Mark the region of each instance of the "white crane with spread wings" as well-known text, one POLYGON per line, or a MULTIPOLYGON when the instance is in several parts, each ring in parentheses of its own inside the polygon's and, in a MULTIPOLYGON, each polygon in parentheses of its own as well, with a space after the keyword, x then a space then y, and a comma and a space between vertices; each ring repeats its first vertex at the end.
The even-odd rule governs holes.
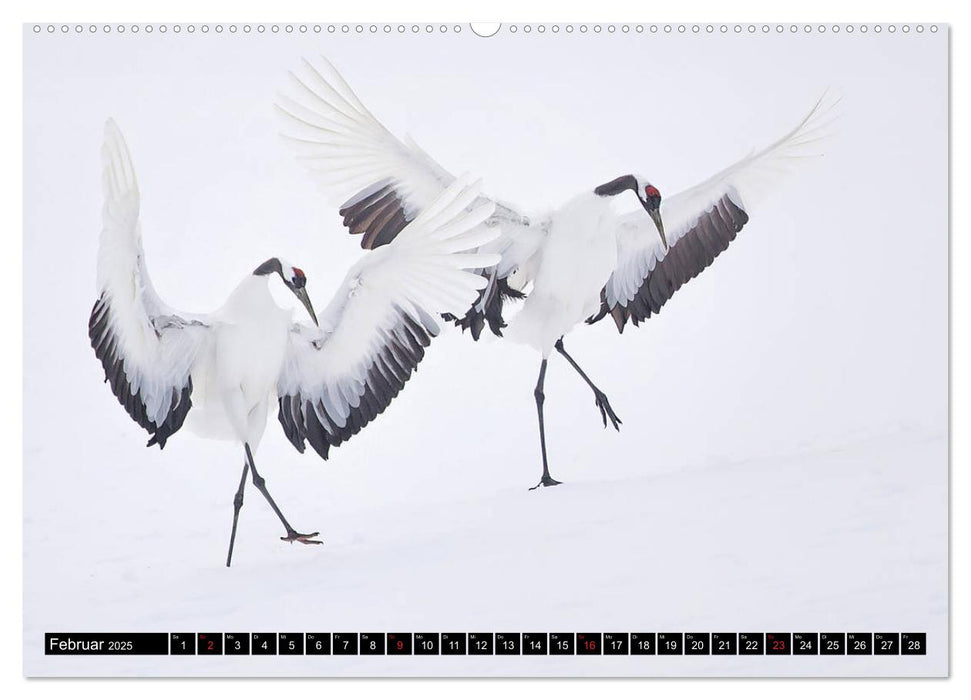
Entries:
MULTIPOLYGON (((509 205, 481 196, 474 205, 494 202, 496 211, 486 224, 503 229, 499 238, 479 250, 500 253, 499 264, 478 270, 489 282, 474 304, 453 319, 477 339, 487 323, 497 336, 506 325, 502 313, 504 300, 526 297, 520 312, 510 320, 507 336, 536 348, 543 355, 535 391, 544 471, 538 486, 556 486, 548 468, 543 410, 547 360, 555 348, 591 387, 605 427, 608 420, 618 430, 621 423, 606 397, 565 350, 562 337, 583 321, 593 323, 610 316, 621 334, 630 321, 636 326, 658 311, 682 285, 708 267, 727 248, 750 219, 752 202, 799 158, 810 155, 823 133, 830 105, 823 98, 788 134, 692 187, 663 200, 659 189, 643 176, 625 174, 574 197, 545 217, 528 217, 509 205), (646 213, 622 213, 616 203, 630 191, 646 213)), ((349 232, 362 235, 361 247, 375 249, 392 243, 409 222, 414 221, 455 178, 411 140, 399 140, 373 116, 333 66, 323 58, 290 73, 290 85, 277 104, 285 124, 285 136, 326 191, 344 202, 339 211, 349 232)))
POLYGON ((497 264, 499 255, 470 251, 487 245, 498 232, 480 225, 493 213, 494 205, 479 201, 478 187, 462 177, 449 183, 422 212, 401 229, 392 244, 367 254, 353 266, 318 321, 310 300, 304 271, 274 256, 244 276, 221 308, 210 315, 176 312, 161 299, 152 285, 141 244, 139 192, 129 151, 119 129, 110 119, 105 126, 103 162, 104 208, 98 260, 98 297, 89 319, 89 337, 112 391, 131 418, 151 435, 148 445, 163 446, 184 424, 206 437, 239 441, 245 453, 244 467, 236 495, 227 567, 230 563, 247 472, 285 527, 284 541, 314 544, 318 532, 302 533, 292 527, 268 492, 252 457, 264 433, 271 404, 276 398, 279 418, 288 439, 302 453, 307 442, 325 460, 330 450, 355 435, 390 404, 416 369, 431 338, 440 332, 439 314, 463 314, 488 282, 470 271, 497 264), (277 306, 269 289, 281 283, 301 301, 314 324, 293 322, 290 311, 277 306))

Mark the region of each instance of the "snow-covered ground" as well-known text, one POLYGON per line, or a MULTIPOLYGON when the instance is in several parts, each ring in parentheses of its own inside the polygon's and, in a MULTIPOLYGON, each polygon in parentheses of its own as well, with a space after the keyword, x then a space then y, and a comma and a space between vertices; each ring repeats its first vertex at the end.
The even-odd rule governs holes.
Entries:
MULTIPOLYGON (((113 471, 98 494, 78 500, 77 493, 90 493, 89 477, 78 471, 43 489, 50 510, 75 515, 68 531, 34 516, 25 523, 28 602, 25 650, 26 671, 76 675, 108 673, 141 674, 453 675, 657 675, 728 674, 927 675, 945 673, 947 621, 946 488, 919 469, 946 460, 945 436, 903 433, 852 438, 829 447, 745 461, 714 463, 637 477, 609 478, 591 464, 562 487, 532 494, 523 487, 497 488, 483 479, 463 497, 368 507, 320 473, 299 478, 297 469, 274 469, 271 486, 296 522, 321 529, 326 545, 312 548, 280 543, 278 523, 260 498, 250 496, 243 513, 235 565, 222 568, 235 477, 225 470, 201 469, 176 457, 154 471, 143 464, 113 471), (521 657, 351 657, 43 658, 44 631, 199 631, 927 631, 930 651, 927 657, 521 657), (63 575, 32 575, 40 561, 55 561, 63 575), (913 511, 915 501, 937 504, 934 518, 913 511)), ((454 478, 475 481, 470 469, 456 464, 454 478)), ((40 474, 29 474, 28 488, 42 489, 40 474)), ((524 468, 523 484, 536 475, 524 468)))
POLYGON ((947 672, 947 121, 946 36, 619 36, 346 36, 32 35, 25 37, 24 665, 26 674, 567 675, 933 675, 947 672), (321 308, 361 250, 275 137, 272 98, 299 57, 323 51, 335 61, 371 109, 397 133, 408 133, 452 170, 481 174, 487 190, 532 212, 627 171, 644 172, 665 194, 687 187, 793 126, 827 85, 844 94, 838 138, 757 213, 731 249, 674 297, 659 316, 621 336, 606 322, 567 337, 569 351, 607 393, 624 424, 620 434, 602 429, 590 392, 565 363, 554 357, 547 380, 547 423, 555 489, 527 492, 540 475, 533 396, 539 357, 502 340, 474 344, 453 329, 435 341, 415 377, 384 415, 325 462, 293 451, 274 421, 256 457, 271 491, 296 527, 322 531, 322 548, 283 544, 279 524, 256 491, 247 492, 232 570, 223 565, 242 456, 237 446, 178 433, 161 452, 118 406, 87 343, 101 202, 99 151, 103 119, 115 116, 130 144, 139 177, 147 261, 160 295, 177 308, 205 311, 216 307, 240 277, 272 254, 306 269, 314 304, 321 308), (927 657, 552 657, 58 658, 42 656, 43 633, 53 631, 273 632, 284 631, 926 631, 927 657), (715 63, 736 77, 731 83, 712 78, 715 63))

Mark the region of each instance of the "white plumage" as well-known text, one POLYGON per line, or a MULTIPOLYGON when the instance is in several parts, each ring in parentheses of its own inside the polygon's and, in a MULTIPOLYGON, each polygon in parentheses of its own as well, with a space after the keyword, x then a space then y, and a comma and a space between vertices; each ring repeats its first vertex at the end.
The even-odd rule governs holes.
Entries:
MULTIPOLYGON (((830 107, 821 100, 790 133, 686 191, 662 200, 659 190, 643 177, 626 174, 572 199, 546 216, 529 217, 500 202, 486 226, 502 228, 500 237, 479 249, 501 254, 499 265, 479 271, 490 283, 465 314, 455 314, 456 323, 478 338, 486 323, 497 336, 506 325, 502 313, 504 300, 526 296, 522 310, 510 321, 507 336, 540 350, 543 358, 536 391, 544 466, 542 485, 554 485, 546 463, 543 421, 543 388, 547 359, 556 348, 592 388, 603 422, 619 429, 620 422, 604 395, 565 351, 561 338, 583 320, 593 324, 609 315, 621 333, 629 321, 637 325, 658 311, 681 286, 710 265, 748 221, 753 200, 798 158, 813 154, 830 107), (645 212, 623 213, 616 201, 632 191, 645 212)), ((387 244, 455 178, 411 140, 399 141, 370 113, 333 66, 324 58, 291 73, 290 87, 277 104, 286 125, 286 137, 329 196, 346 199, 340 211, 351 233, 363 235, 362 247, 375 249, 387 244)))
POLYGON ((148 443, 162 446, 184 423, 205 437, 236 440, 245 446, 246 462, 236 502, 229 560, 247 469, 285 526, 288 541, 315 542, 289 525, 266 490, 251 458, 264 432, 272 401, 278 401, 280 420, 288 438, 302 452, 307 440, 322 457, 381 413, 401 389, 422 358, 425 346, 439 331, 438 314, 464 312, 488 283, 482 276, 465 271, 496 265, 498 255, 467 251, 486 246, 498 232, 480 225, 495 209, 487 200, 477 204, 478 186, 464 177, 453 181, 402 231, 393 244, 367 255, 352 267, 317 325, 293 322, 292 312, 276 306, 268 285, 282 283, 300 299, 317 324, 303 271, 275 257, 245 276, 219 310, 208 315, 177 312, 163 302, 151 284, 141 243, 138 185, 126 144, 113 120, 106 123, 103 156, 105 202, 98 260, 98 297, 89 322, 89 336, 114 394, 132 418, 153 436, 148 443))
POLYGON ((599 311, 601 290, 617 263, 617 245, 613 215, 608 202, 593 193, 585 193, 574 198, 554 211, 549 220, 548 233, 534 254, 534 268, 525 272, 519 284, 532 284, 532 290, 524 301, 521 311, 511 319, 506 335, 511 340, 527 344, 541 352, 544 358, 549 356, 556 342, 577 324, 599 311))
MULTIPOLYGON (((162 427, 167 417, 178 410, 182 393, 188 385, 190 369, 210 337, 205 324, 197 315, 177 314, 160 299, 153 287, 145 265, 139 220, 139 192, 132 163, 124 141, 114 122, 109 120, 106 126, 102 150, 104 203, 102 213, 103 222, 97 267, 97 281, 100 297, 91 320, 111 331, 102 336, 110 344, 101 350, 106 353, 124 357, 124 373, 132 395, 140 396, 145 420, 162 427)), ((109 379, 123 380, 121 375, 109 375, 109 379)), ((161 445, 167 436, 161 436, 161 445)))

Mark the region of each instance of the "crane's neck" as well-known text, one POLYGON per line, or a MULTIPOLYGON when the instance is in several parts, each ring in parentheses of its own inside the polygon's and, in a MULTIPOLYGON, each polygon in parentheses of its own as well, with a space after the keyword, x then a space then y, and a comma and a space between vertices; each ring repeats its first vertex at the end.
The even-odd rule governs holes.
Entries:
POLYGON ((638 189, 638 179, 633 175, 628 174, 621 176, 599 186, 594 189, 594 194, 603 198, 609 199, 629 190, 637 193, 638 189))
POLYGON ((612 208, 613 204, 618 201, 618 197, 629 191, 633 193, 636 198, 640 199, 640 181, 635 175, 628 174, 616 178, 595 188, 593 192, 594 198, 600 200, 605 208, 612 208))
POLYGON ((237 322, 253 321, 257 322, 268 317, 274 318, 282 316, 291 317, 291 311, 278 306, 269 289, 269 281, 272 275, 247 275, 239 284, 230 296, 222 310, 226 320, 237 322))

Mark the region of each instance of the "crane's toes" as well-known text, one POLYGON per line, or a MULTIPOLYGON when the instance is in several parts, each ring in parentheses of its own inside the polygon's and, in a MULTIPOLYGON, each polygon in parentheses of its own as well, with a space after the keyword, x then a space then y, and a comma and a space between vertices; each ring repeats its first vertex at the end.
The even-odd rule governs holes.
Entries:
POLYGON ((544 475, 540 482, 535 486, 530 488, 529 490, 535 490, 541 487, 549 487, 559 485, 563 482, 558 481, 554 479, 548 475, 544 475))
POLYGON ((286 537, 281 537, 280 539, 291 543, 295 542, 299 542, 306 545, 315 544, 322 544, 324 543, 320 540, 311 539, 318 536, 320 532, 314 532, 307 534, 299 533, 294 531, 289 533, 286 537))
POLYGON ((595 392, 595 398, 596 404, 601 413, 604 428, 606 429, 608 418, 615 430, 619 431, 622 422, 613 410, 606 395, 601 392, 595 392))

